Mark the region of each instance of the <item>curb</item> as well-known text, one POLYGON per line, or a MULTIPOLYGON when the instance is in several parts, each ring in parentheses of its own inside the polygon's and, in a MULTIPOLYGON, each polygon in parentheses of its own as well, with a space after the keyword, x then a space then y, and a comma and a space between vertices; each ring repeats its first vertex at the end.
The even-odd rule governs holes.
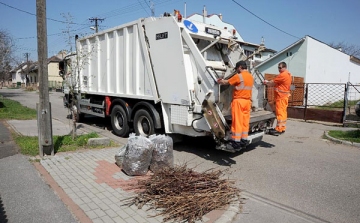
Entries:
POLYGON ((7 125, 8 126, 14 131, 12 132, 14 132, 18 135, 22 136, 22 134, 14 127, 16 126, 13 126, 10 122, 9 124, 8 120, 5 120, 5 122, 7 125))
POLYGON ((236 215, 240 213, 240 203, 239 199, 242 199, 240 198, 235 202, 231 203, 229 207, 214 223, 231 223, 234 219, 236 215))
POLYGON ((330 131, 324 131, 324 133, 327 139, 329 139, 329 140, 340 144, 344 144, 346 145, 358 147, 360 148, 360 143, 356 143, 343 140, 337 139, 333 137, 332 137, 327 133, 330 131))

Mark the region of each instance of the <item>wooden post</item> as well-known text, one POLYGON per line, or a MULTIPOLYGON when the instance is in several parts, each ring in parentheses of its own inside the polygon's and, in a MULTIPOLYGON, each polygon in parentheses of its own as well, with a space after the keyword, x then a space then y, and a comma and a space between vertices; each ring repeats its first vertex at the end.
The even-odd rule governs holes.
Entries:
POLYGON ((47 52, 47 38, 46 15, 46 0, 36 0, 37 16, 37 34, 38 50, 39 72, 39 102, 37 106, 38 123, 39 143, 39 154, 41 157, 45 154, 50 155, 54 155, 54 149, 52 136, 51 107, 49 100, 48 75, 47 52))

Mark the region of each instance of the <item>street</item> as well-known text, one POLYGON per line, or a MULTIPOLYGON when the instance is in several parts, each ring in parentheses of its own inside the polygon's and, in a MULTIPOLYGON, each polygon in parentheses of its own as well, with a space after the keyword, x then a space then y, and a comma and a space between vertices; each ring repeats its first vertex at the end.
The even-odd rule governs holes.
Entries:
MULTIPOLYGON (((230 179, 236 179, 237 186, 243 190, 243 195, 248 198, 243 206, 243 214, 239 214, 233 222, 238 223, 251 222, 247 220, 249 215, 256 215, 260 222, 289 222, 280 213, 287 213, 298 216, 299 222, 319 222, 350 223, 360 222, 360 192, 360 148, 334 143, 323 138, 323 131, 343 128, 315 123, 307 123, 300 120, 288 120, 286 133, 278 137, 266 135, 261 143, 251 145, 244 151, 234 154, 216 150, 213 144, 209 138, 187 138, 181 142, 174 144, 174 157, 176 162, 187 163, 188 166, 195 166, 200 170, 206 170, 212 168, 218 168, 223 169, 230 179), (273 219, 267 218, 267 211, 279 211, 279 218, 273 219)), ((18 89, 0 89, 0 95, 19 102, 28 107, 35 109, 40 94, 33 92, 28 92, 18 89)), ((71 121, 67 118, 69 111, 63 107, 62 92, 50 92, 50 98, 53 118, 66 123, 71 121)), ((96 118, 87 118, 82 125, 94 127, 113 137, 107 120, 96 118)))

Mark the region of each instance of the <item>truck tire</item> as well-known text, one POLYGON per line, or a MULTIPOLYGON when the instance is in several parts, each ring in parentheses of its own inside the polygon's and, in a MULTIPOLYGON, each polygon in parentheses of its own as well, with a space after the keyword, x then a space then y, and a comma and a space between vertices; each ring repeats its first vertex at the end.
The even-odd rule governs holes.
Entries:
POLYGON ((122 106, 118 105, 116 105, 112 108, 111 115, 111 122, 112 128, 115 134, 121 137, 127 137, 129 133, 130 127, 129 129, 128 119, 125 111, 122 106))
POLYGON ((155 133, 155 129, 154 122, 152 117, 147 110, 143 109, 138 109, 140 110, 136 111, 134 118, 134 130, 137 135, 148 136, 149 136, 155 133))

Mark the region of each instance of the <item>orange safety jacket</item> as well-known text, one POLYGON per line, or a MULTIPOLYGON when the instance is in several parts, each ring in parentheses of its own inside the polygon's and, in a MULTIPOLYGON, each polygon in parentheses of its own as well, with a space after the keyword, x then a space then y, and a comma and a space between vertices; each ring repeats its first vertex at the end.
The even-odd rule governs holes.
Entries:
POLYGON ((275 89, 275 98, 279 99, 285 97, 289 97, 290 95, 290 89, 292 78, 290 73, 286 70, 282 72, 273 80, 275 85, 274 91, 275 89))
POLYGON ((277 123, 275 130, 279 132, 282 132, 286 130, 287 114, 288 99, 290 95, 290 90, 291 82, 292 78, 290 73, 286 70, 282 72, 274 79, 275 87, 275 95, 276 105, 275 109, 276 113, 277 123))
POLYGON ((242 71, 242 72, 235 75, 228 80, 230 85, 234 85, 235 86, 233 94, 233 99, 246 99, 250 100, 251 98, 253 83, 254 82, 253 77, 248 71, 242 71))
POLYGON ((231 128, 232 134, 232 139, 237 142, 240 142, 241 139, 248 139, 249 124, 250 120, 251 100, 252 89, 254 80, 251 74, 247 71, 243 71, 229 79, 229 84, 234 85, 233 100, 231 105, 232 115, 232 124, 231 128))

